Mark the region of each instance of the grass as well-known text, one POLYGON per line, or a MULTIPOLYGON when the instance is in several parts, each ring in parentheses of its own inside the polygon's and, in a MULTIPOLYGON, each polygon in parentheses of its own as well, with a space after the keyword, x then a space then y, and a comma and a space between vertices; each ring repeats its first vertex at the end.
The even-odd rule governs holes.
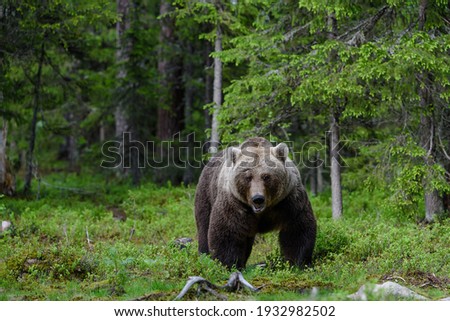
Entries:
MULTIPOLYGON (((57 175, 47 177, 47 185, 40 186, 40 199, 0 198, 0 219, 12 221, 14 227, 0 235, 0 300, 129 300, 141 298, 149 300, 172 300, 181 289, 189 276, 199 275, 217 284, 224 284, 230 273, 218 263, 203 255, 198 255, 195 241, 182 250, 174 241, 181 237, 195 238, 196 233, 193 212, 194 187, 176 187, 147 184, 135 189, 112 182, 103 182, 101 178, 69 176, 63 177, 57 175), (117 220, 112 215, 116 209, 126 214, 127 220, 117 220), (68 185, 72 189, 60 189, 68 185)), ((363 284, 372 284, 391 280, 396 281, 433 300, 449 296, 450 288, 450 220, 446 219, 431 225, 420 225, 409 215, 394 212, 384 205, 383 196, 378 193, 347 191, 344 195, 345 217, 339 221, 330 220, 330 198, 328 193, 311 199, 318 221, 318 233, 313 268, 302 270, 289 266, 280 259, 276 233, 269 233, 258 237, 244 275, 254 286, 263 286, 259 293, 251 293, 244 290, 228 294, 230 300, 345 300, 363 284)), ((215 300, 211 295, 197 296, 192 290, 185 299, 215 300)))

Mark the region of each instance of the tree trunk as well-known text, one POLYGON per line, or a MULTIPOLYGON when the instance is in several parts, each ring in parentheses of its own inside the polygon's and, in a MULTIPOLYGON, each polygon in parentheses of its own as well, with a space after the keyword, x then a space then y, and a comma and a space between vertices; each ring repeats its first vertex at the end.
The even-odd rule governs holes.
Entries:
POLYGON ((6 151, 7 136, 8 130, 7 121, 3 119, 3 123, 0 129, 0 194, 11 196, 15 193, 15 178, 7 158, 6 151))
POLYGON ((437 215, 441 214, 444 210, 443 201, 442 197, 440 196, 437 190, 431 190, 433 191, 425 192, 425 221, 429 223, 433 222, 436 216, 437 215))
MULTIPOLYGON (((421 116, 420 128, 419 130, 421 146, 428 152, 424 158, 425 166, 430 167, 436 163, 436 150, 434 118, 434 114, 432 110, 432 99, 429 90, 431 83, 428 76, 422 74, 418 76, 419 82, 424 81, 423 85, 419 84, 420 106, 424 112, 421 116)), ((444 209, 443 198, 440 196, 438 191, 429 186, 429 178, 425 177, 423 181, 425 205, 425 221, 430 222, 434 221, 436 215, 442 213, 444 209)))
POLYGON ((74 114, 71 112, 66 115, 66 119, 71 126, 70 127, 70 132, 69 137, 68 135, 66 139, 67 141, 67 153, 69 165, 69 171, 73 171, 77 170, 77 164, 79 157, 78 149, 77 147, 76 128, 77 127, 72 124, 75 124, 77 121, 74 114))
POLYGON ((126 176, 131 174, 132 182, 134 185, 138 185, 139 169, 135 167, 139 165, 135 157, 136 152, 129 142, 125 142, 125 137, 135 138, 127 135, 131 132, 130 120, 128 116, 129 110, 126 91, 127 89, 126 82, 124 81, 127 76, 127 69, 126 64, 130 58, 131 44, 127 34, 131 26, 131 19, 130 21, 132 0, 117 0, 117 12, 120 19, 116 23, 117 50, 116 51, 116 62, 119 66, 117 77, 117 81, 118 85, 116 90, 117 100, 117 105, 114 112, 115 128, 115 136, 117 140, 121 142, 121 148, 122 163, 117 167, 119 175, 126 176))
POLYGON ((193 98, 194 92, 192 74, 193 76, 194 67, 192 62, 192 58, 195 53, 192 44, 188 43, 187 46, 187 55, 184 64, 183 63, 184 69, 184 86, 185 94, 184 101, 185 105, 184 108, 184 112, 185 126, 187 130, 187 138, 186 161, 185 166, 183 174, 183 182, 186 186, 193 182, 194 178, 193 168, 190 164, 189 160, 194 149, 193 135, 191 135, 191 131, 193 131, 192 112, 193 98))
POLYGON ((100 121, 99 130, 99 142, 102 143, 105 141, 105 125, 103 121, 100 121))
POLYGON ((317 192, 318 194, 322 193, 324 188, 323 177, 323 162, 320 158, 320 153, 317 153, 317 155, 316 159, 317 159, 319 163, 316 171, 317 177, 316 182, 317 180, 317 192))
POLYGON ((0 194, 4 194, 3 189, 4 191, 4 186, 6 178, 6 152, 7 130, 7 124, 6 120, 3 120, 3 124, 1 129, 0 130, 0 194))
MULTIPOLYGON (((331 125, 330 129, 331 133, 330 151, 331 165, 330 171, 331 179, 332 207, 332 215, 333 219, 338 219, 342 217, 343 208, 342 203, 341 169, 339 162, 339 153, 338 155, 340 135, 339 120, 339 115, 338 111, 340 107, 339 104, 339 99, 336 99, 335 106, 331 106, 331 125)), ((338 30, 337 27, 337 21, 334 14, 332 12, 328 17, 329 32, 328 37, 331 40, 336 38, 338 30)), ((330 61, 336 60, 335 59, 336 52, 332 52, 330 55, 330 61)))
POLYGON ((161 0, 160 5, 160 27, 161 27, 159 39, 160 49, 158 63, 158 71, 160 79, 160 100, 157 112, 157 131, 156 135, 160 141, 171 138, 170 111, 170 99, 169 95, 170 91, 168 86, 170 86, 169 77, 169 68, 170 62, 169 49, 167 48, 173 41, 173 30, 170 18, 164 15, 168 14, 170 11, 170 3, 166 0, 161 0))
MULTIPOLYGON (((214 57, 214 73, 213 96, 214 108, 212 117, 210 146, 217 148, 219 143, 219 123, 218 116, 222 103, 222 63, 220 57, 214 57)), ((215 49, 215 53, 219 53, 222 52, 222 34, 221 29, 219 25, 217 25, 216 30, 215 49)))
POLYGON ((333 114, 331 118, 331 140, 330 144, 331 172, 331 182, 332 204, 332 215, 333 219, 338 219, 342 217, 342 213, 343 209, 342 204, 342 197, 341 174, 341 167, 339 163, 339 153, 338 155, 339 147, 339 126, 338 119, 337 115, 333 114))
POLYGON ((426 12, 428 5, 428 0, 420 0, 419 7, 418 27, 420 31, 423 31, 424 29, 425 24, 426 20, 426 12))
MULTIPOLYGON (((431 88, 433 84, 430 73, 425 72, 421 72, 417 75, 420 101, 420 106, 423 113, 421 116, 420 127, 419 133, 421 146, 427 151, 427 153, 424 159, 425 166, 429 167, 434 165, 436 161, 436 149, 435 134, 434 109, 431 88)), ((430 222, 434 221, 436 215, 442 213, 444 209, 443 200, 438 191, 429 186, 429 179, 425 178, 423 183, 424 187, 425 211, 425 221, 430 222)), ((418 27, 420 31, 424 30, 426 19, 426 12, 428 5, 428 0, 421 0, 419 4, 418 23, 418 27)))
POLYGON ((26 164, 26 171, 24 189, 24 193, 27 194, 31 192, 31 185, 33 174, 33 156, 35 145, 36 136, 37 114, 40 107, 41 101, 41 85, 42 69, 44 61, 45 51, 44 43, 42 43, 40 51, 40 55, 38 65, 38 69, 34 86, 34 97, 33 114, 31 124, 30 136, 29 145, 26 164))
MULTIPOLYGON (((212 97, 213 77, 211 77, 211 74, 210 69, 212 65, 211 52, 212 51, 210 42, 207 42, 205 48, 205 96, 204 101, 205 105, 209 104, 213 101, 212 97)), ((211 128, 211 117, 210 113, 208 109, 204 109, 205 125, 205 129, 207 128, 211 128)))
POLYGON ((315 167, 311 167, 309 171, 310 188, 312 197, 313 196, 317 196, 317 183, 316 176, 317 168, 315 167))
POLYGON ((68 138, 68 149, 69 153, 68 157, 69 163, 69 171, 77 171, 78 173, 79 169, 77 168, 77 164, 79 156, 79 155, 77 147, 76 138, 72 133, 68 138))
POLYGON ((316 153, 315 157, 314 155, 314 160, 313 165, 310 169, 309 175, 310 177, 310 181, 311 195, 316 196, 323 192, 323 163, 321 159, 320 158, 320 153, 316 153))
POLYGON ((163 0, 160 5, 160 15, 164 16, 160 21, 161 26, 160 37, 160 48, 158 66, 158 71, 160 78, 160 105, 158 109, 157 137, 161 140, 169 140, 176 134, 181 132, 183 125, 184 92, 182 83, 183 71, 183 63, 180 56, 175 49, 177 45, 174 22, 172 18, 166 15, 171 12, 172 8, 169 1, 163 0))
POLYGON ((123 136, 123 133, 128 132, 129 128, 129 127, 125 112, 123 109, 122 103, 118 103, 118 105, 115 110, 114 114, 115 124, 115 138, 121 140, 123 136))
MULTIPOLYGON (((126 62, 129 58, 129 44, 127 43, 126 34, 130 27, 129 13, 130 9, 130 0, 117 0, 117 12, 120 18, 116 24, 116 33, 117 41, 116 62, 119 64, 126 62)), ((124 96, 120 89, 118 91, 118 103, 114 112, 115 126, 115 133, 116 139, 122 139, 123 133, 128 131, 129 127, 122 96, 124 96)), ((119 88, 122 88, 120 83, 127 75, 126 69, 123 65, 119 67, 119 69, 117 76, 119 83, 119 88)))
POLYGON ((172 149, 173 153, 169 152, 168 147, 168 142, 174 146, 176 137, 180 137, 184 122, 184 109, 185 105, 184 100, 185 95, 183 83, 183 60, 178 48, 180 44, 175 32, 175 23, 171 15, 166 15, 174 10, 169 1, 163 0, 160 4, 160 24, 161 28, 159 37, 158 72, 160 81, 159 88, 159 104, 157 112, 157 122, 156 135, 161 144, 161 148, 157 148, 157 153, 156 157, 169 164, 169 168, 159 169, 155 172, 155 180, 159 182, 165 182, 169 180, 175 183, 179 183, 182 179, 182 172, 172 165, 178 162, 179 152, 177 148, 172 149))

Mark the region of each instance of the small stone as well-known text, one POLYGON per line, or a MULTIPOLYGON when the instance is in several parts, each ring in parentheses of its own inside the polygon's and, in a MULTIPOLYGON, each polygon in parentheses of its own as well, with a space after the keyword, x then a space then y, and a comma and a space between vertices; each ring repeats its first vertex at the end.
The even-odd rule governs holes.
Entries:
POLYGON ((1 229, 0 230, 1 232, 5 231, 11 227, 11 222, 7 221, 2 221, 1 229))
POLYGON ((36 264, 40 262, 39 261, 38 259, 28 259, 25 261, 25 265, 28 267, 36 264))
POLYGON ((318 287, 314 287, 311 289, 311 293, 310 296, 311 300, 315 300, 317 297, 319 293, 319 289, 318 287))
POLYGON ((359 290, 355 293, 347 297, 353 300, 367 300, 367 295, 369 290, 369 293, 381 295, 381 297, 392 296, 396 298, 402 298, 414 300, 428 300, 425 296, 420 295, 408 288, 400 285, 394 282, 389 281, 382 284, 377 284, 371 289, 365 285, 361 286, 359 290))
POLYGON ((181 249, 186 248, 187 244, 188 244, 194 241, 192 240, 194 239, 186 237, 182 237, 175 240, 174 243, 181 249))

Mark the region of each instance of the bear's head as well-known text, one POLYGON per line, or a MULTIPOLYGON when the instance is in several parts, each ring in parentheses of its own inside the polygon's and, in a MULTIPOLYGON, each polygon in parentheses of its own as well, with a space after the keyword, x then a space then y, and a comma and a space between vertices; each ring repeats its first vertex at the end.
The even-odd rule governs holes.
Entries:
POLYGON ((274 147, 271 143, 263 138, 254 138, 248 140, 238 147, 231 147, 228 151, 229 180, 228 181, 231 192, 237 199, 251 207, 254 213, 259 213, 281 201, 290 191, 293 187, 294 181, 297 178, 292 176, 292 169, 288 168, 287 164, 292 167, 292 163, 288 158, 289 149, 285 143, 281 143, 274 147))

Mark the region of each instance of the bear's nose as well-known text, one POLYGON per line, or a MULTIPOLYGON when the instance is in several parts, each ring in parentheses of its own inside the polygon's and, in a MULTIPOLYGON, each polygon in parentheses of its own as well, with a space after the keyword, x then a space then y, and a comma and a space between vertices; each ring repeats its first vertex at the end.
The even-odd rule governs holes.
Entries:
POLYGON ((264 203, 265 201, 265 199, 263 195, 256 195, 252 197, 252 202, 257 205, 260 205, 264 203))

